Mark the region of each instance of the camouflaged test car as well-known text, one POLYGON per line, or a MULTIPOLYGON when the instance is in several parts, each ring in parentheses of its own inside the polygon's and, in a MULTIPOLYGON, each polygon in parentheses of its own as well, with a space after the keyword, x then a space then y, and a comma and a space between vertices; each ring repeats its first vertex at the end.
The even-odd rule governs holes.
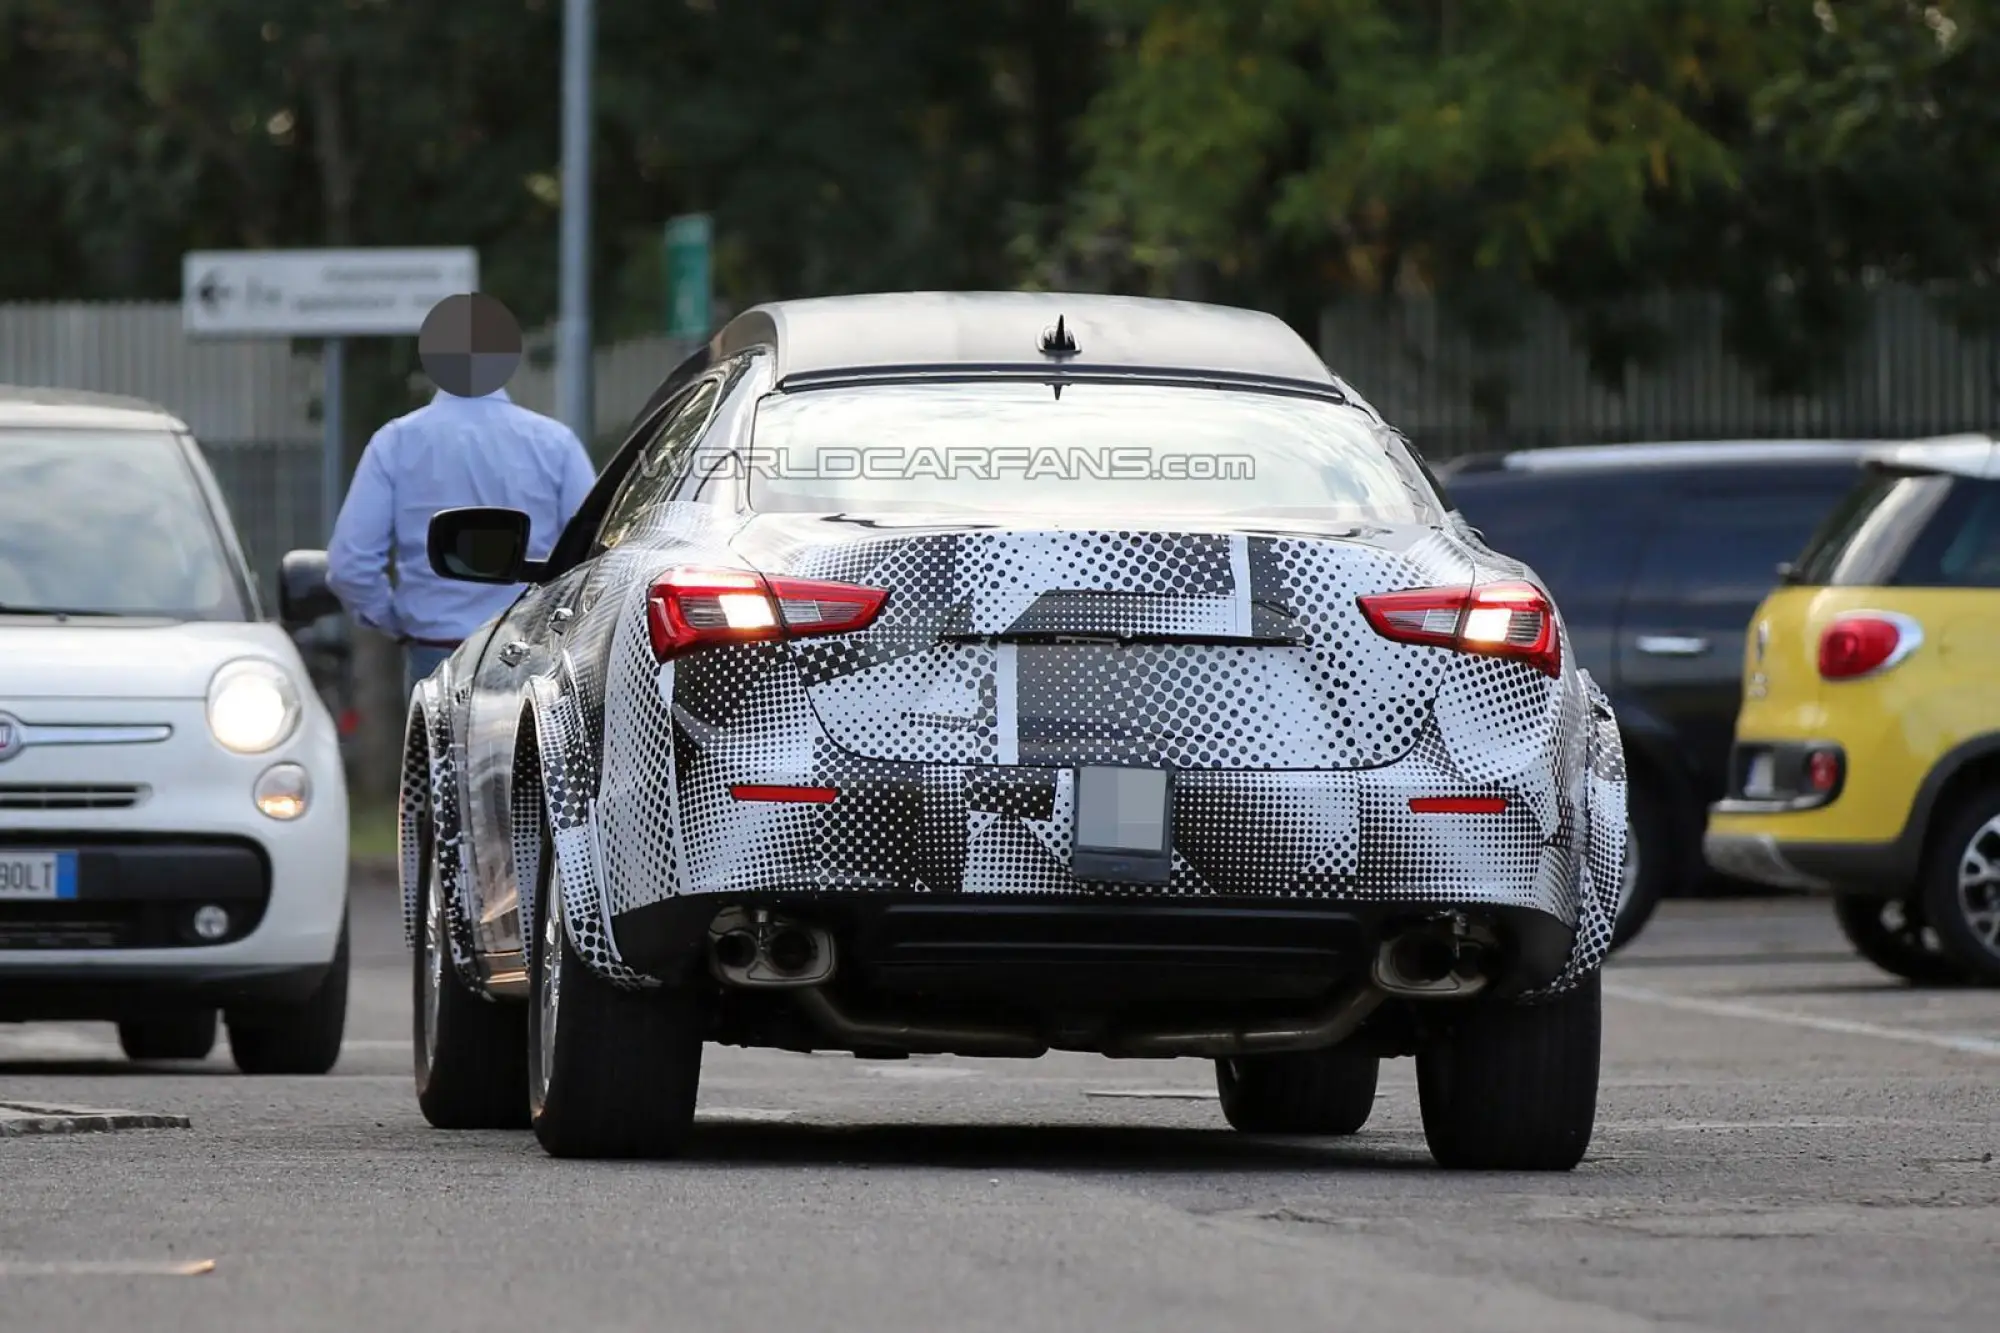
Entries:
POLYGON ((1215 1060, 1224 1115, 1243 1131, 1348 1134, 1368 1119, 1381 1058, 1415 1055, 1430 1148, 1446 1166, 1569 1169, 1590 1140, 1598 1087, 1600 969, 1617 911, 1626 833, 1622 752, 1608 703, 1571 656, 1558 611, 1531 569, 1488 547, 1452 512, 1413 448, 1281 322, 1252 312, 1171 302, 1052 294, 901 294, 780 303, 747 310, 667 378, 559 541, 505 510, 455 509, 432 520, 431 562, 449 577, 526 585, 518 601, 422 683, 410 709, 403 783, 403 876, 415 971, 418 1098, 437 1126, 531 1124, 554 1155, 673 1154, 687 1143, 705 1042, 870 1055, 1036 1056, 1050 1049, 1215 1060))

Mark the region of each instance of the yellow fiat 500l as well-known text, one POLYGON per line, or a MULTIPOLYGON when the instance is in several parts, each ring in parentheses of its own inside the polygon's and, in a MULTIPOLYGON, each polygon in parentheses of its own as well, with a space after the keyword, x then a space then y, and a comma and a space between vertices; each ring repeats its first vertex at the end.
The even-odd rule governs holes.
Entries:
POLYGON ((1704 851, 1715 868, 1749 880, 1830 895, 1845 935, 1862 955, 1894 974, 1922 983, 2000 982, 2000 445, 1983 435, 1887 446, 1864 459, 1862 477, 1756 612, 1747 637, 1744 698, 1736 730, 1727 798, 1711 808, 1704 851))

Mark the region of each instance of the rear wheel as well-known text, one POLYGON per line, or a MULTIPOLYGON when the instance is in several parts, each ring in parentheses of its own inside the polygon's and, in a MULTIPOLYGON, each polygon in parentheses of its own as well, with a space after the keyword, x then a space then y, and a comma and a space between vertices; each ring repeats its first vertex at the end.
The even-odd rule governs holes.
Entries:
POLYGON ((1961 805, 1935 844, 1924 872, 1923 905, 1926 920, 1936 932, 1943 950, 1980 984, 2000 987, 2000 790, 1982 791, 1961 805))
POLYGON ((312 994, 299 1004, 265 1005, 225 1013, 233 1059, 241 1073, 255 1075, 319 1075, 329 1072, 338 1060, 344 1034, 349 976, 349 937, 345 917, 332 963, 312 994))
POLYGON ((1627 798, 1628 820, 1625 854, 1622 905, 1614 926, 1611 950, 1622 948, 1644 928, 1680 871, 1681 858, 1670 813, 1651 783, 1634 774, 1628 776, 1627 798))
POLYGON ((528 1127, 526 1040, 527 1006, 484 998, 463 984, 452 961, 434 825, 427 813, 421 824, 420 934, 413 952, 413 1037, 415 1082, 420 1109, 431 1126, 446 1129, 517 1129, 528 1127))
POLYGON ((118 1022, 117 1029, 121 1047, 127 1057, 135 1061, 178 1060, 203 1060, 212 1052, 218 1033, 218 1020, 215 1010, 118 1022))
POLYGON ((1594 1130, 1601 1046, 1601 977, 1595 971, 1568 993, 1537 1004, 1493 1004, 1473 1011, 1440 1042, 1417 1054, 1420 1107, 1427 1142, 1436 1161, 1445 1168, 1473 1170, 1568 1171, 1581 1161, 1594 1130))
POLYGON ((586 1158, 666 1157, 678 1154, 691 1131, 703 1051, 698 999, 690 993, 623 990, 594 974, 574 952, 564 926, 560 889, 553 874, 553 852, 545 831, 542 857, 544 870, 536 904, 538 925, 530 945, 531 1010, 527 1049, 532 1124, 538 1140, 552 1156, 586 1158))
POLYGON ((1967 980, 1967 970, 1943 949, 1934 931, 1928 930, 1921 902, 1915 898, 1904 900, 1874 896, 1842 895, 1834 900, 1834 915, 1843 934, 1860 956, 1890 974, 1920 985, 1938 986, 1955 985, 1967 980))
POLYGON ((1361 1129, 1372 1113, 1379 1073, 1379 1057, 1335 1049, 1223 1059, 1215 1061, 1220 1104, 1230 1126, 1250 1133, 1348 1135, 1361 1129))

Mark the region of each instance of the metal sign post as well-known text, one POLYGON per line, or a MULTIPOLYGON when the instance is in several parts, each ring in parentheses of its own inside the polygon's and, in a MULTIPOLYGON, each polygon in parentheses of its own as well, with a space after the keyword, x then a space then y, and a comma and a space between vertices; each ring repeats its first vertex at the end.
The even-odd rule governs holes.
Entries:
POLYGON ((323 430, 322 455, 321 526, 323 540, 330 546, 342 496, 344 465, 344 361, 345 339, 331 336, 324 341, 322 375, 322 408, 323 430))
POLYGON ((561 132, 561 212, 559 222, 558 414, 588 449, 595 439, 595 421, 592 397, 592 348, 589 256, 594 12, 591 0, 565 0, 563 34, 561 132))

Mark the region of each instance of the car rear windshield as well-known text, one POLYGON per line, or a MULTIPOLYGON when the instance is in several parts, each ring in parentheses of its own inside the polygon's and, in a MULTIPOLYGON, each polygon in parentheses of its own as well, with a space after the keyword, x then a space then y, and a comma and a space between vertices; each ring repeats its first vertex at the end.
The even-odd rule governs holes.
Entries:
POLYGON ((242 619, 245 614, 242 591, 213 514, 177 437, 165 433, 63 429, 0 429, 0 612, 65 612, 193 619, 242 619))
POLYGON ((969 512, 1009 517, 1122 514, 1138 517, 1259 517, 1407 523, 1441 523, 1444 511, 1408 447, 1357 409, 1315 398, 1254 391, 1085 382, 1066 384, 1058 395, 1047 383, 990 381, 971 383, 853 386, 774 395, 761 401, 745 463, 753 509, 816 512, 969 512))
POLYGON ((1855 487, 1821 526, 1795 566, 1793 582, 1816 586, 1955 587, 2000 588, 2000 483, 1931 473, 1885 471, 1871 474, 1855 487))

